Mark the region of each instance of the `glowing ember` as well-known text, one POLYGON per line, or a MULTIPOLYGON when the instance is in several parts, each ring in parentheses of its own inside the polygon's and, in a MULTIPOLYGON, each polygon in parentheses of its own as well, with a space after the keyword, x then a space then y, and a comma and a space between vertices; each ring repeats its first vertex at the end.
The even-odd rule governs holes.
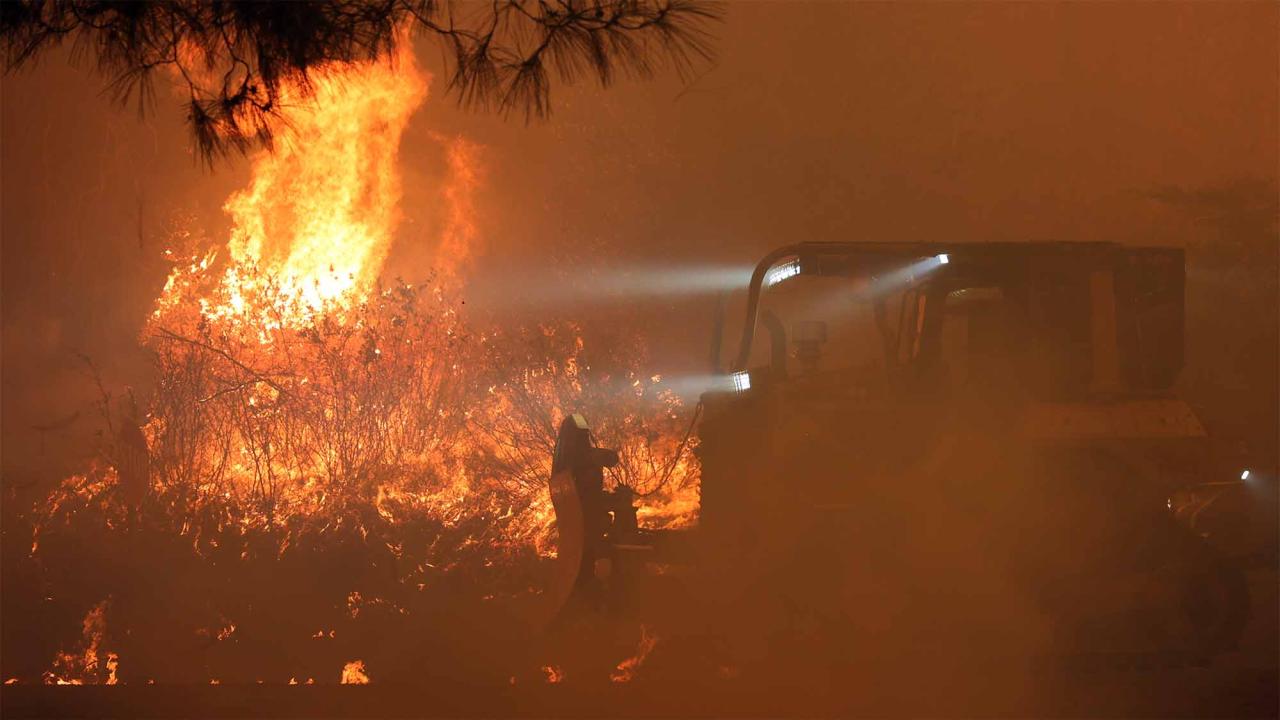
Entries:
POLYGON ((235 632, 236 628, 235 624, 226 620, 226 624, 217 631, 216 638, 218 641, 222 641, 226 640, 235 632))
POLYGON ((541 668, 546 677, 545 679, 547 683, 555 684, 563 681, 564 677, 564 673, 561 667, 552 665, 546 665, 541 668))

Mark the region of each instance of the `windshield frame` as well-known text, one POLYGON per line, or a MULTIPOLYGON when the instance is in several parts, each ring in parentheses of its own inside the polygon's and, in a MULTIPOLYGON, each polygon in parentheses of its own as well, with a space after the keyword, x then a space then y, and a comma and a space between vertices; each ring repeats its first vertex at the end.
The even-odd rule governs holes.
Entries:
POLYGON ((755 267, 750 282, 745 317, 738 351, 729 372, 747 371, 759 322, 762 292, 765 288, 764 282, 768 272, 782 261, 792 258, 800 265, 799 274, 834 275, 849 275, 849 261, 864 261, 868 265, 880 262, 934 256, 954 252, 956 245, 944 243, 829 242, 807 242, 782 246, 767 254, 755 267))

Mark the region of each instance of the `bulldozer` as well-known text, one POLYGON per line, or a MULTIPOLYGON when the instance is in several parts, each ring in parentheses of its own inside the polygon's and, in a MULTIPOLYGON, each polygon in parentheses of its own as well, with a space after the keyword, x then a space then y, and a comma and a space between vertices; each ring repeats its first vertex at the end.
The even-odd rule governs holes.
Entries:
POLYGON ((563 617, 624 611, 653 575, 689 567, 705 628, 740 645, 739 656, 789 658, 873 656, 915 666, 923 658, 953 657, 961 665, 982 658, 1175 658, 1199 663, 1234 646, 1249 613, 1243 574, 1175 518, 1166 505, 1172 491, 1201 481, 1210 461, 1206 430, 1176 389, 1183 363, 1185 267, 1181 249, 1100 243, 913 243, 811 242, 778 247, 756 265, 748 286, 736 352, 723 362, 724 313, 713 334, 714 381, 700 399, 693 444, 702 469, 698 526, 664 533, 638 526, 632 493, 624 487, 605 488, 604 473, 617 455, 594 445, 588 420, 577 414, 562 423, 550 485, 560 535, 557 576, 548 594, 563 617))

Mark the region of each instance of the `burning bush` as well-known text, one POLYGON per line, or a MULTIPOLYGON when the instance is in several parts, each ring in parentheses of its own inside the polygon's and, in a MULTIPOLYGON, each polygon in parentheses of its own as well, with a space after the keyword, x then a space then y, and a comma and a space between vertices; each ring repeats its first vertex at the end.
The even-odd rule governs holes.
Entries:
POLYGON ((170 237, 172 270, 139 339, 151 356, 154 390, 139 400, 102 393, 102 452, 86 471, 68 478, 17 522, 30 523, 31 555, 20 560, 24 601, 5 604, 69 634, 41 638, 39 669, 27 658, 20 679, 34 679, 59 657, 50 679, 207 681, 396 679, 434 662, 438 670, 477 654, 511 655, 512 638, 522 637, 516 612, 536 595, 552 549, 553 515, 547 489, 556 424, 568 412, 585 412, 603 444, 621 449, 622 462, 613 479, 649 496, 644 513, 652 525, 689 523, 698 487, 678 400, 642 371, 643 351, 632 338, 590 345, 574 323, 495 329, 461 316, 462 260, 471 250, 472 147, 451 142, 439 278, 420 284, 378 282, 397 222, 400 182, 395 160, 402 131, 427 91, 409 53, 392 61, 367 63, 318 82, 315 107, 291 106, 278 150, 255 158, 251 184, 225 204, 235 224, 229 242, 214 245, 181 226, 170 237))
POLYGON ((432 284, 376 286, 363 301, 308 306, 258 268, 219 264, 211 254, 195 252, 179 263, 141 341, 153 358, 156 386, 145 418, 104 399, 102 461, 64 483, 35 515, 33 553, 57 595, 92 603, 112 598, 107 646, 117 653, 124 682, 154 678, 239 680, 326 677, 318 657, 337 668, 369 649, 416 636, 404 631, 447 607, 450 615, 487 606, 513 608, 532 601, 553 551, 553 520, 546 488, 557 420, 567 412, 582 411, 596 424, 600 443, 621 448, 622 463, 614 478, 644 494, 665 487, 646 508, 653 525, 689 522, 695 469, 681 442, 687 420, 676 399, 635 368, 644 355, 634 341, 590 348, 574 324, 479 332, 468 328, 445 292, 432 284), (153 655, 138 624, 159 622, 167 636, 189 638, 183 663, 153 655), (254 277, 237 291, 246 313, 216 313, 230 301, 225 277, 254 277), (142 493, 129 489, 140 467, 147 481, 142 493), (329 643, 332 657, 302 648, 329 643), (192 609, 186 614, 155 609, 157 604, 192 609))

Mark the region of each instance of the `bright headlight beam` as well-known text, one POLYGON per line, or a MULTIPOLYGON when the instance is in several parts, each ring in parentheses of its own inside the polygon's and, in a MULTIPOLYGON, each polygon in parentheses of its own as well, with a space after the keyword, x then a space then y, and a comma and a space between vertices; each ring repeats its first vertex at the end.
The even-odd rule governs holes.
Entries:
POLYGON ((482 306, 554 307, 558 306, 579 307, 583 304, 631 302, 639 298, 683 298, 713 297, 718 294, 739 292, 749 285, 755 266, 682 261, 677 259, 667 264, 646 263, 598 268, 537 266, 524 268, 519 275, 498 271, 478 274, 470 279, 468 286, 468 304, 474 301, 482 306), (521 293, 511 293, 511 287, 521 287, 521 293))
POLYGON ((731 374, 730 378, 735 392, 744 392, 750 389, 751 385, 749 373, 745 371, 740 371, 731 374))
POLYGON ((1251 474, 1250 470, 1246 469, 1241 472, 1240 479, 1242 481, 1247 481, 1251 474))
POLYGON ((918 259, 908 265, 880 273, 872 277, 870 286, 872 293, 886 293, 895 292, 916 282, 950 262, 949 255, 944 253, 932 256, 925 256, 918 259))

